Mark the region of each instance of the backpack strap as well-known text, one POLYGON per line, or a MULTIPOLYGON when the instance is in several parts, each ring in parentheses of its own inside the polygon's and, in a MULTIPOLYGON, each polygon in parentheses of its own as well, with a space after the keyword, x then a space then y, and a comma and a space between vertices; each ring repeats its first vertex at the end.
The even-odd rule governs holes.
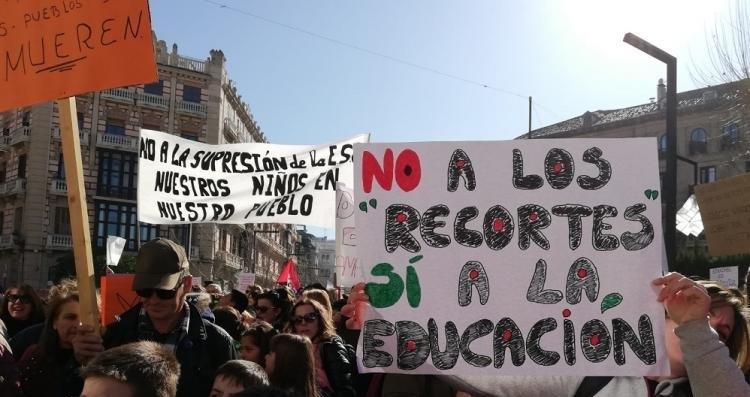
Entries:
POLYGON ((593 397, 607 385, 614 377, 608 376, 591 376, 589 377, 585 377, 583 381, 579 386, 575 393, 574 397, 593 397))

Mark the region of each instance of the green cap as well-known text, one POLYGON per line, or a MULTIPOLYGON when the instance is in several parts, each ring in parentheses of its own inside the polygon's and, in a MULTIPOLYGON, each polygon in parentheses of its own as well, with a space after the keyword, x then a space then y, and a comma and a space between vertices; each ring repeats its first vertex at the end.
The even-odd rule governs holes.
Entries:
POLYGON ((135 276, 133 284, 133 290, 152 288, 156 289, 171 290, 175 288, 184 275, 188 275, 189 263, 184 248, 180 245, 168 239, 158 238, 150 241, 142 245, 138 253, 135 268, 135 276))

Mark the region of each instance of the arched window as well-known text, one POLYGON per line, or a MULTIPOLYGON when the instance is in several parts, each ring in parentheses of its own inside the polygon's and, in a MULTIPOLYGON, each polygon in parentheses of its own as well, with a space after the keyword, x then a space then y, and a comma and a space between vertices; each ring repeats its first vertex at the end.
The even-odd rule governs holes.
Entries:
POLYGON ((689 151, 690 154, 707 153, 707 133, 705 129, 701 128, 697 128, 692 131, 690 136, 689 151))
POLYGON ((667 150, 667 138, 666 134, 662 134, 659 138, 658 145, 658 150, 659 156, 662 156, 666 154, 667 150))
POLYGON ((722 130, 722 149, 729 149, 733 147, 739 143, 739 127, 736 122, 732 122, 732 123, 725 125, 722 130))

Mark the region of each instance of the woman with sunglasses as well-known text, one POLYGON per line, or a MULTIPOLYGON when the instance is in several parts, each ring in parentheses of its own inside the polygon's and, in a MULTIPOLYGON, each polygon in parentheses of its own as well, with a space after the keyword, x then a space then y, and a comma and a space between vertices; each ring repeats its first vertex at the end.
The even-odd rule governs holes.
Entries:
POLYGON ((353 370, 354 363, 350 361, 348 350, 343 341, 336 333, 330 313, 317 301, 303 298, 294 305, 290 328, 296 334, 308 337, 313 343, 315 355, 315 363, 316 383, 322 394, 335 397, 350 396, 357 396, 353 384, 353 370))
MULTIPOLYGON (((44 307, 42 301, 31 286, 27 285, 23 285, 19 287, 12 287, 7 290, 0 309, 0 318, 5 324, 7 328, 7 339, 10 339, 22 330, 31 326, 44 322, 44 307)), ((23 352, 15 352, 18 356, 23 352)))
POLYGON ((274 326, 279 332, 283 331, 286 327, 290 305, 285 295, 276 290, 272 290, 263 293, 258 296, 257 302, 254 308, 256 317, 274 326))
POLYGON ((64 397, 80 394, 84 383, 78 375, 78 365, 73 356, 72 341, 79 324, 79 298, 76 280, 63 280, 50 290, 48 311, 49 315, 44 325, 39 344, 30 346, 22 356, 19 363, 21 386, 25 397, 36 397, 59 396, 64 397))

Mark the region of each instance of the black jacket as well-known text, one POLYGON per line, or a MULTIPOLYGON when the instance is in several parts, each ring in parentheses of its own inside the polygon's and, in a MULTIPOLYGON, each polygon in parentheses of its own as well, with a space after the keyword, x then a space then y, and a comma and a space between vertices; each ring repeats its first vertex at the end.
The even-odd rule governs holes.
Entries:
POLYGON ((342 339, 338 336, 333 337, 320 343, 321 358, 323 362, 323 367, 325 371, 332 389, 334 397, 355 397, 357 394, 354 388, 353 381, 354 376, 353 372, 356 362, 352 362, 347 349, 342 339))
MULTIPOLYGON (((214 379, 214 374, 218 367, 230 360, 239 358, 231 337, 223 330, 217 326, 203 319, 198 311, 193 305, 186 303, 190 311, 189 329, 187 334, 178 345, 176 353, 181 369, 178 388, 177 397, 204 397, 209 395, 214 379)), ((138 323, 141 306, 140 304, 127 311, 121 316, 119 321, 110 325, 103 336, 105 349, 138 341, 138 323)))

